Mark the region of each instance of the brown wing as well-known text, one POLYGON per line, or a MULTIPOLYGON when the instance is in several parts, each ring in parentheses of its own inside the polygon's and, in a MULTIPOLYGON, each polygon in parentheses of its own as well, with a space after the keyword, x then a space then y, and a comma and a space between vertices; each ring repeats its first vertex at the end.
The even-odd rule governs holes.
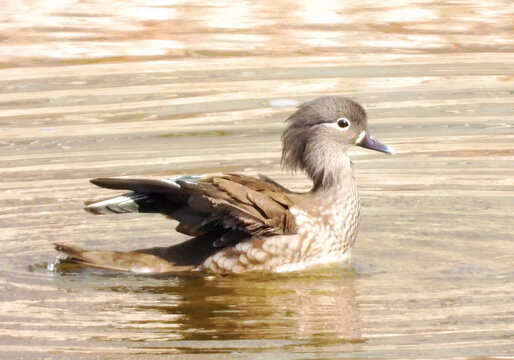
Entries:
POLYGON ((289 208, 292 203, 287 190, 270 181, 236 174, 219 175, 194 181, 181 179, 169 180, 135 179, 116 179, 112 178, 91 180, 94 184, 106 188, 131 190, 135 192, 111 200, 123 198, 105 205, 92 204, 85 208, 95 213, 138 211, 139 212, 159 212, 178 221, 177 231, 193 236, 197 236, 210 232, 221 233, 220 238, 215 242, 216 247, 224 246, 249 237, 296 233, 295 223, 289 208), (123 210, 114 204, 124 203, 123 210))
MULTIPOLYGON (((263 241, 263 237, 296 233, 295 221, 288 208, 292 205, 289 191, 266 178, 260 179, 234 174, 204 178, 180 178, 159 180, 145 179, 95 179, 91 182, 104 188, 131 190, 131 193, 87 205, 86 210, 96 214, 135 212, 161 213, 178 221, 177 230, 194 237, 186 241, 167 247, 149 248, 126 252, 102 251, 90 251, 67 245, 56 244, 56 249, 66 255, 65 262, 111 270, 143 272, 178 272, 200 269, 207 259, 213 259, 208 267, 211 271, 223 273, 238 270, 225 268, 232 263, 237 263, 236 259, 224 260, 232 255, 239 257, 239 252, 232 246, 245 241, 251 247, 263 241), (221 253, 218 259, 211 258, 215 253, 221 253)), ((259 261, 251 256, 260 254, 251 251, 243 257, 249 261, 259 261)), ((245 266, 236 264, 241 269, 245 266)))

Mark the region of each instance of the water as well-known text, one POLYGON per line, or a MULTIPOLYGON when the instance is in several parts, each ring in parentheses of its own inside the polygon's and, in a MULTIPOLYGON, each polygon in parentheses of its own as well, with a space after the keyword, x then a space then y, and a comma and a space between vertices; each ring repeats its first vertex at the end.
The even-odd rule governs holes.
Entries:
POLYGON ((469 2, 279 1, 141 2, 47 1, 2 4, 0 60, 0 303, 0 359, 152 359, 171 358, 190 359, 477 358, 514 358, 513 213, 514 198, 513 9, 509 1, 469 2), (189 174, 240 171, 265 174, 294 189, 308 189, 307 180, 279 171, 280 137, 284 121, 298 103, 326 94, 349 94, 367 107, 373 135, 396 150, 394 157, 359 149, 352 150, 363 207, 363 221, 354 251, 354 266, 334 265, 299 273, 232 276, 148 276, 106 273, 96 270, 48 271, 54 260, 53 241, 104 249, 131 249, 168 244, 182 240, 168 220, 155 216, 93 216, 81 210, 83 200, 108 196, 112 192, 93 187, 86 180, 101 176, 189 174))

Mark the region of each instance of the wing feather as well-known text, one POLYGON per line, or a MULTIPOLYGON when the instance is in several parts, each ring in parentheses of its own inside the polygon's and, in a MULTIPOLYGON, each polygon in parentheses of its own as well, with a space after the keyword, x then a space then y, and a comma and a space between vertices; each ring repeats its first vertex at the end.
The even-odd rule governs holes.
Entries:
MULTIPOLYGON (((137 199, 143 195, 153 205, 152 209, 178 221, 177 231, 190 235, 196 236, 210 232, 221 232, 225 234, 215 243, 219 246, 250 237, 295 233, 294 218, 289 209, 293 204, 289 191, 266 177, 256 178, 233 173, 224 175, 197 179, 193 181, 176 178, 167 180, 115 178, 102 178, 90 180, 93 184, 110 189, 130 190, 135 193, 127 195, 137 199)), ((138 211, 137 206, 132 206, 130 210, 138 211)))

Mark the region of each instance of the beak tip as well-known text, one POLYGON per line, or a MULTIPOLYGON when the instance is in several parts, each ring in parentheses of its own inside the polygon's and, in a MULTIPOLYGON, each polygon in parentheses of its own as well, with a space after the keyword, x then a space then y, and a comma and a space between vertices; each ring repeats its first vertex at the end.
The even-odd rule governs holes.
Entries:
POLYGON ((395 154, 394 150, 390 147, 382 143, 376 139, 371 135, 367 133, 363 133, 364 135, 359 137, 359 138, 356 144, 359 146, 373 150, 393 155, 395 154))

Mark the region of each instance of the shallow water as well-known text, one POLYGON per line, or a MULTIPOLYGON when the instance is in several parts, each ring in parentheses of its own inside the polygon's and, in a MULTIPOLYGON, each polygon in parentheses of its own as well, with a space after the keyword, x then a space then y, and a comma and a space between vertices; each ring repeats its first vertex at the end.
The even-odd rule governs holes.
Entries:
POLYGON ((41 1, 24 4, 4 4, 0 53, 0 280, 0 358, 105 359, 213 358, 219 359, 446 358, 514 358, 513 223, 514 198, 513 11, 509 1, 427 2, 396 2, 355 1, 345 5, 334 1, 285 1, 141 2, 41 1), (111 194, 88 183, 90 177, 140 175, 160 176, 231 171, 266 174, 294 189, 308 189, 306 178, 279 171, 280 137, 284 120, 299 103, 326 94, 348 94, 367 107, 373 135, 397 150, 394 157, 355 148, 352 152, 363 205, 363 219, 351 266, 339 264, 299 273, 212 277, 198 276, 146 276, 108 273, 94 270, 50 271, 46 267, 54 262, 53 241, 105 249, 131 249, 182 241, 170 222, 158 216, 93 216, 82 211, 82 201, 111 194))

